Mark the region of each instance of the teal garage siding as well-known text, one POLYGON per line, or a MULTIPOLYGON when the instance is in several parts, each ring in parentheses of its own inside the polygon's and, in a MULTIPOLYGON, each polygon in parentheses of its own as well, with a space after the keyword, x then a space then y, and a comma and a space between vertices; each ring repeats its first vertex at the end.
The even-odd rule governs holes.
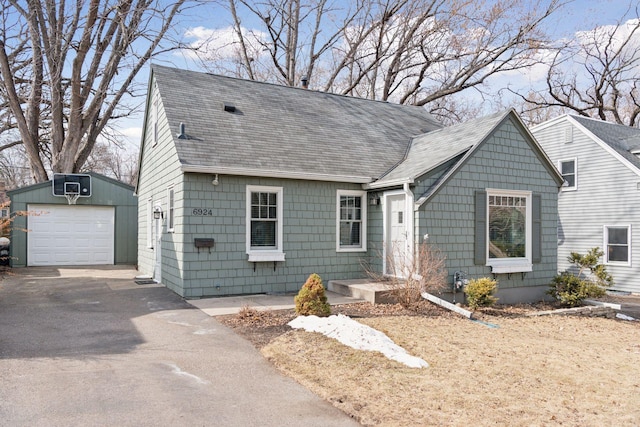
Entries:
MULTIPOLYGON (((81 206, 105 206, 114 207, 115 226, 114 233, 114 260, 115 264, 137 265, 137 232, 138 228, 137 215, 137 200, 133 194, 134 188, 123 183, 95 173, 89 173, 91 177, 92 197, 82 197, 77 200, 76 205, 81 206)), ((52 182, 48 181, 8 192, 11 202, 11 212, 27 211, 27 206, 48 205, 68 205, 67 200, 63 197, 52 196, 52 182)), ((28 259, 27 234, 29 227, 29 216, 17 216, 13 223, 11 239, 11 267, 27 267, 28 259)))

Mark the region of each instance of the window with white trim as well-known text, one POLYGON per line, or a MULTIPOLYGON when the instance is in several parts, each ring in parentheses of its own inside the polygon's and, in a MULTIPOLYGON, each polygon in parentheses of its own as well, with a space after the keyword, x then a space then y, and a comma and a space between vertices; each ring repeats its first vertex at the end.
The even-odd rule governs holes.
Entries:
POLYGON ((337 251, 344 252, 366 251, 366 192, 362 191, 342 190, 337 190, 337 237, 337 251))
POLYGON ((172 233, 174 232, 174 222, 175 217, 174 212, 175 208, 174 195, 174 187, 170 186, 167 191, 167 232, 172 233))
POLYGON ((283 244, 283 187, 251 186, 246 187, 246 237, 247 253, 251 262, 262 261, 284 261, 283 244))
POLYGON ((487 265, 492 266, 492 272, 521 272, 532 271, 532 229, 531 192, 527 192, 504 190, 487 190, 487 265))
POLYGON ((631 265, 631 225, 611 226, 604 225, 604 253, 605 263, 608 264, 631 265))
POLYGON ((147 248, 154 248, 154 232, 153 209, 153 199, 151 198, 147 200, 147 211, 146 215, 147 219, 146 221, 147 231, 147 248))
POLYGON ((564 179, 564 184, 561 189, 563 191, 568 191, 577 190, 577 158, 562 160, 559 161, 559 169, 561 174, 564 179))

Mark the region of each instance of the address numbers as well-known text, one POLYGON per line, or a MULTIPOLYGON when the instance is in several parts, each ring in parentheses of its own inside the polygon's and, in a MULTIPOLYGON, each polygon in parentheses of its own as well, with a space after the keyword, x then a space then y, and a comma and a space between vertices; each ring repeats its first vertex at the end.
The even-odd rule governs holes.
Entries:
POLYGON ((194 208, 192 212, 192 215, 197 216, 213 216, 213 211, 212 209, 200 208, 194 208))

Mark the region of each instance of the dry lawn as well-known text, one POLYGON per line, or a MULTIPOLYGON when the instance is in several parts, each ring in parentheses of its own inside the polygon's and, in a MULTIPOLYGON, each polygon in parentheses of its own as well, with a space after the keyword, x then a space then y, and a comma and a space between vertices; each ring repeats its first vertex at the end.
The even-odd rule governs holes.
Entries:
POLYGON ((354 350, 319 334, 293 330, 279 336, 261 349, 262 353, 282 371, 368 426, 468 425, 535 426, 565 425, 570 426, 640 426, 640 323, 600 318, 556 317, 485 317, 486 321, 500 325, 495 329, 457 317, 383 316, 356 319, 383 332, 411 354, 423 358, 431 365, 425 369, 413 369, 387 359, 379 353, 354 350))

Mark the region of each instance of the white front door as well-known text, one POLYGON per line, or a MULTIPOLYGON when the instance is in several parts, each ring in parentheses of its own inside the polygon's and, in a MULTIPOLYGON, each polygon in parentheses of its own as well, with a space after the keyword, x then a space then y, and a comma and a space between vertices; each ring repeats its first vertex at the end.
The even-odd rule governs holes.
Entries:
POLYGON ((407 242, 408 240, 408 235, 406 211, 406 197, 404 193, 386 196, 385 219, 386 228, 384 262, 385 260, 385 274, 400 277, 405 277, 408 266, 407 260, 409 255, 407 242))
POLYGON ((161 248, 162 226, 162 218, 160 217, 154 219, 154 223, 155 233, 156 240, 154 244, 155 262, 154 269, 153 278, 156 283, 161 283, 162 279, 161 274, 161 248))

